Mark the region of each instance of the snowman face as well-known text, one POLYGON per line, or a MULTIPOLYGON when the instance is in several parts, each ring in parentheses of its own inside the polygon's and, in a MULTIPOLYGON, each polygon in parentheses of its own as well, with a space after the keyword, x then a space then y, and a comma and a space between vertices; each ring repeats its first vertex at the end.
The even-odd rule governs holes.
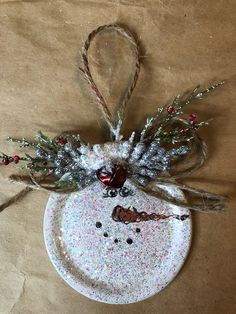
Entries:
POLYGON ((45 214, 44 229, 45 241, 50 258, 60 275, 77 291, 95 300, 110 303, 132 303, 146 298, 156 293, 169 283, 181 267, 189 248, 191 231, 191 222, 189 218, 183 221, 176 219, 170 215, 189 215, 189 211, 165 204, 158 199, 151 196, 138 189, 127 180, 124 188, 133 192, 125 196, 120 193, 112 197, 104 197, 104 188, 100 182, 96 182, 82 191, 74 193, 68 197, 63 197, 56 194, 51 194, 45 214))

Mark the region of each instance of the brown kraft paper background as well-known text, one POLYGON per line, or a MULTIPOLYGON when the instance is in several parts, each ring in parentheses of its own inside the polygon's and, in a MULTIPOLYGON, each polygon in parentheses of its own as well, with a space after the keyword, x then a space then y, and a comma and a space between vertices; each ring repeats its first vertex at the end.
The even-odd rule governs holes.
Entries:
MULTIPOLYGON (((106 131, 104 122, 89 89, 78 70, 80 62, 79 52, 89 32, 101 25, 117 22, 129 28, 141 42, 142 58, 141 75, 126 112, 125 134, 139 127, 146 117, 172 97, 201 83, 205 86, 223 79, 227 81, 225 85, 187 109, 189 113, 194 112, 203 119, 214 117, 210 125, 200 131, 209 146, 209 158, 204 167, 195 173, 187 183, 212 192, 231 195, 230 207, 225 213, 193 214, 193 242, 187 261, 175 280, 159 294, 145 301, 129 305, 108 305, 92 301, 77 293, 60 278, 50 262, 45 249, 42 231, 44 210, 49 196, 41 191, 31 192, 21 201, 3 211, 0 216, 0 314, 7 314, 129 314, 231 314, 236 313, 235 298, 236 291, 235 232, 236 216, 235 205, 236 167, 235 147, 236 113, 235 46, 236 2, 232 0, 146 1, 105 0, 85 1, 68 0, 48 1, 0 0, 0 150, 12 154, 19 152, 16 146, 5 142, 6 136, 33 138, 37 130, 41 130, 50 136, 54 136, 62 131, 76 130, 90 143, 102 141, 106 131)), ((89 52, 92 72, 99 87, 113 111, 127 84, 133 63, 132 52, 126 41, 113 33, 104 33, 95 40, 89 52)), ((6 178, 17 168, 0 166, 0 202, 19 191, 21 187, 7 183, 6 178)))

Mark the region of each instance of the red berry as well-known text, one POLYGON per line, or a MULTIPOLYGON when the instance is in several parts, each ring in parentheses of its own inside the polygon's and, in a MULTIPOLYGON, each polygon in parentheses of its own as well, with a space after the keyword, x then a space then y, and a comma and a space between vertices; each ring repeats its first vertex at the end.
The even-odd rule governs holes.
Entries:
POLYGON ((8 158, 3 158, 2 160, 2 164, 7 165, 8 165, 10 161, 9 160, 8 158))
POLYGON ((189 115, 189 121, 194 122, 196 121, 197 117, 196 115, 192 113, 192 114, 189 115))
POLYGON ((65 145, 67 142, 67 140, 63 138, 58 138, 56 142, 61 145, 65 145))
POLYGON ((20 160, 20 157, 18 155, 14 155, 16 156, 13 156, 13 160, 16 165, 20 160))
POLYGON ((171 105, 167 107, 167 112, 171 114, 172 113, 173 113, 175 109, 173 109, 175 108, 171 105))
POLYGON ((183 128, 182 129, 181 128, 179 132, 181 136, 182 134, 184 136, 186 134, 187 130, 183 128))

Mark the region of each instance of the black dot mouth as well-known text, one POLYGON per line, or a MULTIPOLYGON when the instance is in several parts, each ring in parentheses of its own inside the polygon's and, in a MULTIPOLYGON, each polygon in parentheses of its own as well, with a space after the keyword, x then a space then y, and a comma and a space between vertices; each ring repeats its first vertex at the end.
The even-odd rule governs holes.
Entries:
POLYGON ((133 242, 134 241, 130 238, 129 238, 125 241, 129 244, 132 244, 133 242))
POLYGON ((96 226, 97 228, 101 228, 102 227, 102 223, 98 221, 97 223, 96 221, 96 226))
MULTIPOLYGON (((98 229, 102 228, 102 223, 99 221, 98 220, 95 224, 96 228, 100 228, 98 229)), ((127 244, 131 245, 133 243, 133 239, 131 238, 127 238, 126 241, 127 244)), ((117 238, 115 238, 114 241, 115 244, 119 244, 117 243, 121 242, 121 240, 117 238)), ((106 238, 110 237, 109 236, 108 232, 104 232, 103 235, 106 238)), ((136 233, 140 233, 141 231, 141 229, 137 227, 135 230, 136 233)))

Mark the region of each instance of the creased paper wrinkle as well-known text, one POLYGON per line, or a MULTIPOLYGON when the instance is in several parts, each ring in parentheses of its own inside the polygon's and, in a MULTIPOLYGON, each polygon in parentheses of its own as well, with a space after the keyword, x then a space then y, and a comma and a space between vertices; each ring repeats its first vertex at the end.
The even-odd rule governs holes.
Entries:
POLYGON ((24 277, 22 284, 21 290, 19 291, 19 295, 18 297, 12 306, 12 307, 9 312, 9 314, 12 313, 14 313, 14 309, 16 308, 18 304, 24 296, 25 290, 26 277, 25 279, 24 277))

